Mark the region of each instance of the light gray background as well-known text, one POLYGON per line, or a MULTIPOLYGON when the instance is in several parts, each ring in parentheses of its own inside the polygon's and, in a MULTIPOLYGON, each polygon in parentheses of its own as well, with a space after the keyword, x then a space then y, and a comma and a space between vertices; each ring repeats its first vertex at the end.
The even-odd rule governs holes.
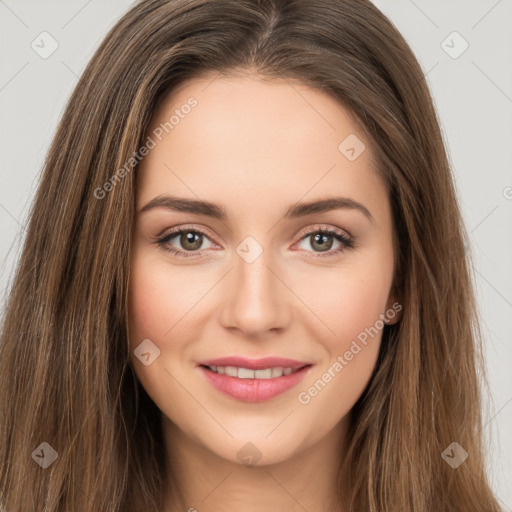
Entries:
MULTIPOLYGON (((475 279, 482 318, 491 397, 486 401, 484 433, 491 443, 488 454, 493 486, 505 511, 512 512, 512 380, 510 366, 512 359, 512 159, 512 0, 374 0, 375 4, 392 20, 410 44, 425 71, 437 106, 454 171, 464 217, 471 235, 475 279), (463 48, 465 40, 469 46, 465 52, 453 59, 463 48), (462 38, 451 35, 455 30, 462 38)), ((0 299, 3 303, 25 232, 26 215, 35 190, 44 157, 66 102, 88 60, 108 30, 134 2, 127 0, 0 0, 0 116, 1 171, 0 178, 0 299), (47 35, 39 37, 46 30, 58 44, 56 51, 45 60, 31 47, 33 41, 49 50, 51 42, 47 35)))

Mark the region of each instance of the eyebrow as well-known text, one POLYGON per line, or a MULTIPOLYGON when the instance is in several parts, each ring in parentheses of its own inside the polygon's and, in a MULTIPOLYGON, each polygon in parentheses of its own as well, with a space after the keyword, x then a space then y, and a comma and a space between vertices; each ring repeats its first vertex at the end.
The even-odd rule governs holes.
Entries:
MULTIPOLYGON (((223 206, 206 201, 200 200, 182 198, 166 195, 161 195, 154 198, 145 205, 138 213, 142 213, 155 208, 164 208, 176 211, 208 216, 223 221, 227 220, 227 214, 223 206)), ((323 213, 338 209, 352 209, 360 211, 373 223, 374 219, 370 211, 362 204, 350 198, 344 197, 330 197, 308 202, 299 202, 289 207, 284 216, 286 219, 303 217, 313 214, 323 213)))

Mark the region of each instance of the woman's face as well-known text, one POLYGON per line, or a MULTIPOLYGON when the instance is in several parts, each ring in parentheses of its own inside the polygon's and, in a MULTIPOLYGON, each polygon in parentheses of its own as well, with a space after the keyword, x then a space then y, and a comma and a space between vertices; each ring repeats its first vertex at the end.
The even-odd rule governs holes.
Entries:
POLYGON ((391 294, 394 262, 392 213, 384 184, 371 167, 371 149, 365 135, 343 107, 326 94, 293 81, 264 81, 255 76, 207 77, 186 82, 160 105, 148 132, 147 153, 138 170, 137 205, 130 278, 130 336, 132 365, 144 388, 162 412, 167 433, 204 451, 234 462, 260 465, 283 461, 321 442, 339 442, 348 423, 348 414, 369 381, 378 356, 384 314, 396 322, 395 297, 391 294))

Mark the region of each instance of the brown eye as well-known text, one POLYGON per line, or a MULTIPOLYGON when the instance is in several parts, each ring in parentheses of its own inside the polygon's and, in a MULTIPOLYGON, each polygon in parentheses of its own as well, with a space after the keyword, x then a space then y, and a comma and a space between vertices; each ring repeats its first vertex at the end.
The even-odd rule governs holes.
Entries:
POLYGON ((328 251, 332 247, 334 236, 322 233, 316 233, 311 239, 311 247, 316 250, 320 252, 328 251))
POLYGON ((195 251, 200 249, 203 242, 203 234, 193 231, 184 231, 179 235, 179 240, 182 247, 186 250, 195 251))
POLYGON ((318 229, 310 232, 301 238, 299 244, 306 244, 300 248, 307 250, 307 252, 313 252, 318 254, 318 257, 323 257, 325 252, 325 256, 332 256, 341 253, 347 249, 354 248, 356 244, 354 240, 340 231, 324 229, 318 229), (333 250, 331 249, 335 246, 333 250))
POLYGON ((181 228, 168 233, 155 242, 163 249, 179 256, 194 256, 199 251, 209 248, 213 245, 206 234, 196 229, 191 229, 181 228), (207 240, 210 241, 210 245, 206 247, 203 247, 203 243, 207 240))

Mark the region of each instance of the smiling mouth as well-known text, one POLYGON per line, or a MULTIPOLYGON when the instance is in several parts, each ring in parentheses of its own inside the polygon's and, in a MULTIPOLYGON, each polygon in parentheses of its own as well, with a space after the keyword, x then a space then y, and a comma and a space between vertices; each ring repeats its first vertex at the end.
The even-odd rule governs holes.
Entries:
POLYGON ((214 373, 231 377, 235 377, 241 379, 259 379, 268 380, 288 376, 312 365, 305 365, 299 368, 273 367, 255 370, 241 367, 229 366, 219 366, 199 365, 214 373))
POLYGON ((309 372, 313 365, 309 364, 292 363, 296 367, 275 366, 254 369, 242 367, 199 364, 198 367, 206 378, 206 380, 213 388, 232 399, 245 403, 266 402, 295 388, 309 372))

